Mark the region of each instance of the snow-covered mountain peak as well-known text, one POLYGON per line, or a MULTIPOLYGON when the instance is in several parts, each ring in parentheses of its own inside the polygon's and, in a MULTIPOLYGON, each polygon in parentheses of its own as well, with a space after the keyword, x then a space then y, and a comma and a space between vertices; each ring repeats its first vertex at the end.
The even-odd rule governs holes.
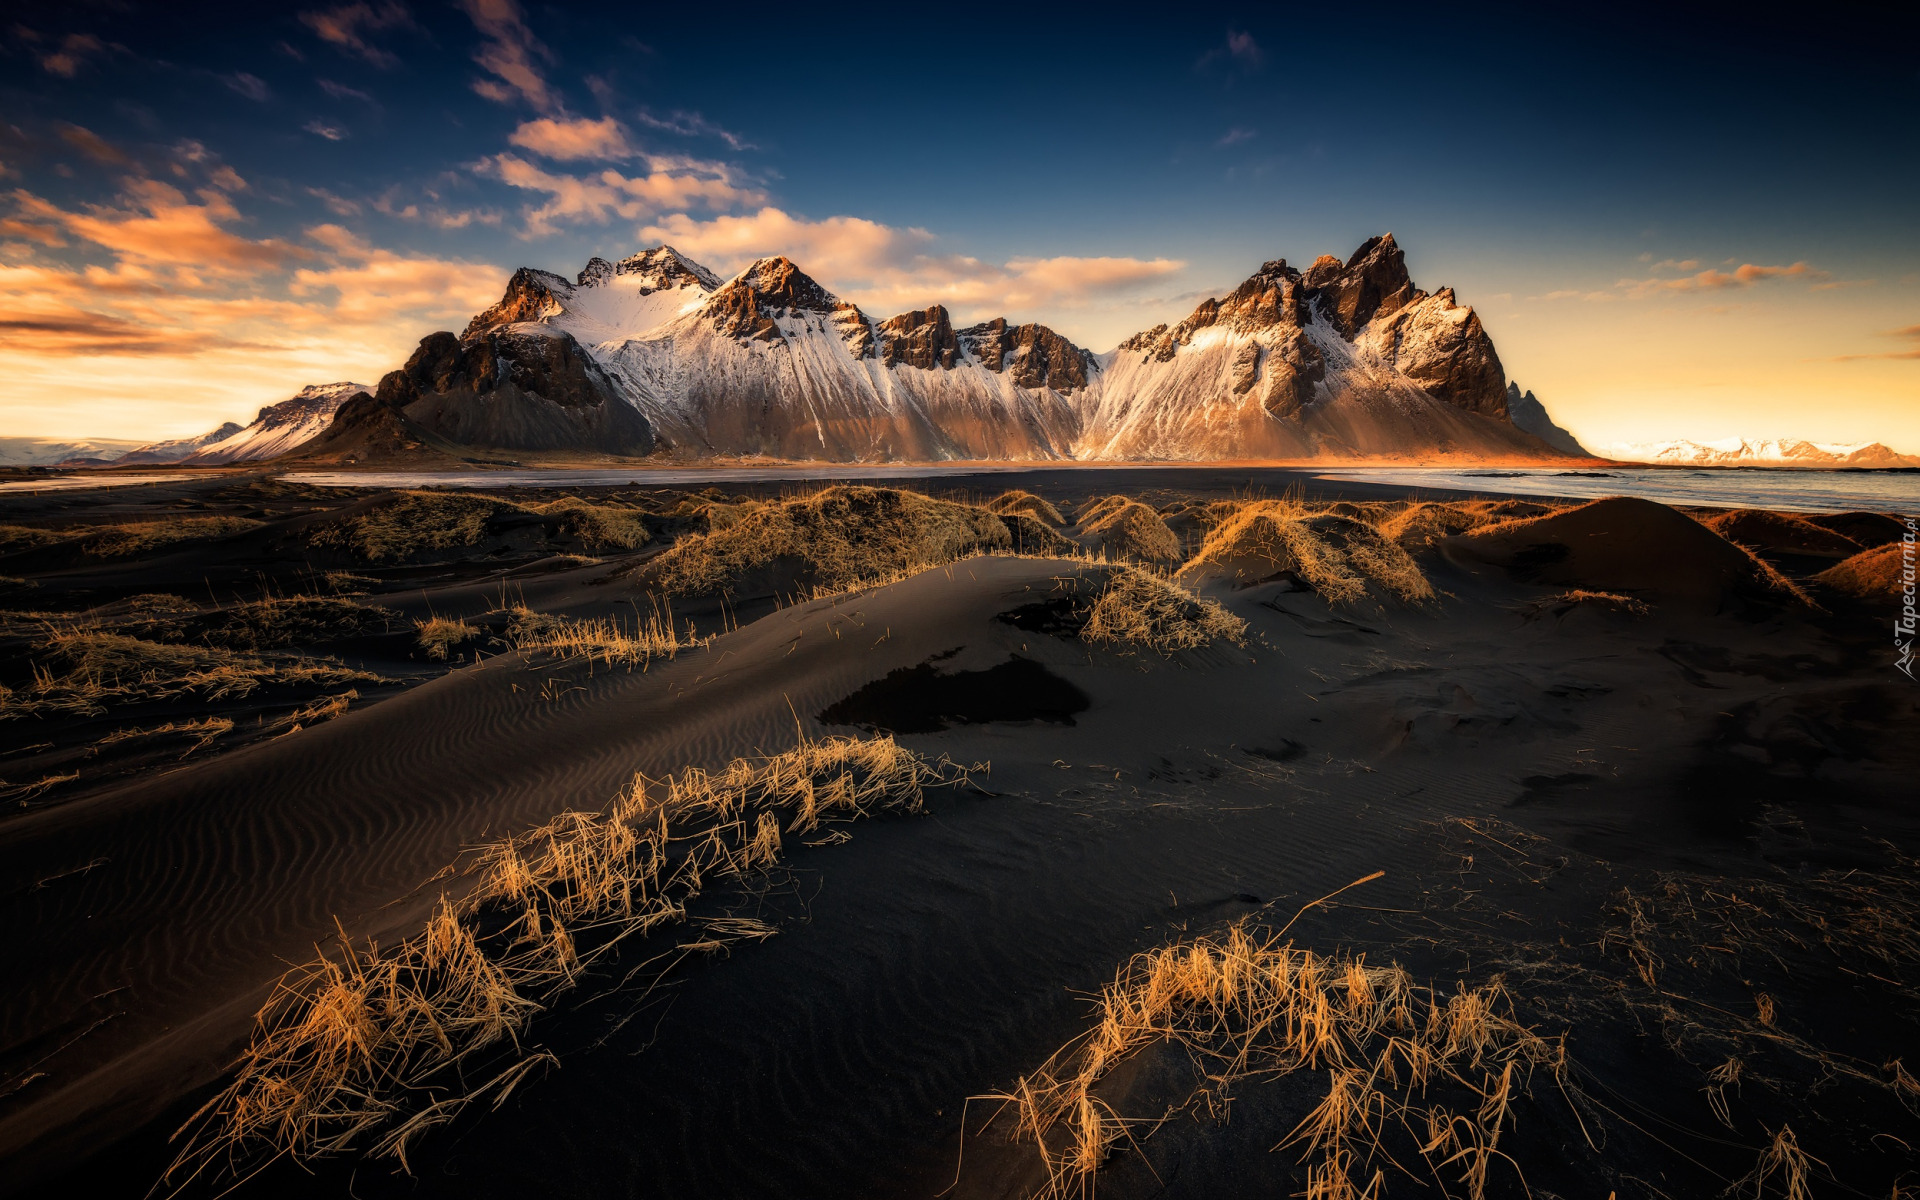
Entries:
POLYGON ((585 344, 592 345, 640 337, 694 306, 720 285, 712 271, 691 261, 670 246, 649 248, 616 263, 595 255, 578 274, 576 282, 537 268, 522 268, 513 273, 501 301, 472 319, 462 336, 469 339, 501 326, 535 326, 566 332, 585 344))
POLYGON ((687 258, 672 247, 663 245, 643 250, 615 264, 597 256, 590 259, 576 279, 579 287, 595 287, 618 283, 642 294, 694 287, 710 292, 720 286, 720 279, 709 269, 687 258))
POLYGON ((721 292, 736 287, 751 291, 761 305, 771 308, 831 312, 842 305, 839 299, 802 271, 798 266, 785 256, 774 256, 756 260, 721 287, 721 292))

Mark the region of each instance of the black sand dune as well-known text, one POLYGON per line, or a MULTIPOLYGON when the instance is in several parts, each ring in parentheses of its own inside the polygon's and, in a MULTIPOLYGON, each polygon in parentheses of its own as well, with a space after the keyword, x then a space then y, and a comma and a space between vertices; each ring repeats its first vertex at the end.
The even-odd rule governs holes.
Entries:
MULTIPOLYGON (((782 932, 697 963, 645 997, 584 987, 531 1027, 560 1065, 418 1144, 407 1177, 383 1159, 273 1165, 240 1194, 340 1196, 909 1196, 975 1196, 1032 1195, 1046 1179, 968 1097, 1005 1088, 1087 1027, 1088 999, 1129 955, 1251 915, 1283 925, 1303 904, 1379 869, 1388 875, 1294 925, 1293 938, 1392 959, 1443 985, 1508 972, 1536 1020, 1562 1033, 1603 1113, 1529 1101, 1508 1138, 1534 1195, 1637 1194, 1710 1194, 1742 1175, 1783 1120, 1867 1195, 1915 1165, 1885 1138, 1920 1136, 1899 1104, 1834 1085, 1810 1111, 1805 1083, 1757 1049, 1732 1130, 1715 1122, 1701 1093, 1708 1052, 1625 1002, 1638 961, 1608 937, 1636 895, 1680 935, 1679 886, 1702 921, 1721 895, 1788 896, 1846 924, 1822 872, 1880 878, 1920 844, 1910 801, 1916 695, 1877 658, 1882 633, 1782 599, 1717 611, 1763 581, 1746 552, 1659 505, 1615 501, 1459 538, 1421 557, 1438 597, 1335 605, 1289 581, 1219 591, 1250 639, 1170 656, 1087 645, 1069 596, 1086 569, 1052 559, 973 558, 878 589, 766 612, 747 606, 739 629, 642 671, 502 653, 320 726, 0 823, 0 893, 12 950, 0 1042, 9 1072, 40 1059, 46 1076, 0 1100, 0 1142, 10 1194, 144 1191, 170 1157, 163 1137, 215 1080, 267 985, 334 928, 389 941, 416 929, 436 890, 420 886, 464 848, 576 807, 599 808, 631 778, 787 748, 797 735, 890 729, 919 752, 993 764, 978 790, 939 794, 926 815, 859 822, 845 844, 794 845, 778 875, 729 902, 782 932), (1573 587, 1630 592, 1652 611, 1553 598, 1573 587), (1589 1152, 1581 1120, 1606 1122, 1605 1152, 1589 1152)), ((1662 942, 1664 987, 1731 1010, 1763 987, 1793 1035, 1877 1065, 1914 1043, 1911 947, 1842 980, 1818 934, 1729 975, 1662 942)), ((1315 1098, 1303 1082, 1245 1089, 1225 1120, 1183 1113, 1101 1171, 1099 1192, 1115 1196, 1285 1194, 1300 1190, 1298 1154, 1269 1152, 1315 1098)), ((548 570, 502 563, 530 602, 609 612, 636 599, 604 564, 548 570)), ((1187 1096, 1183 1062, 1147 1058, 1114 1079, 1108 1098, 1155 1117, 1187 1096)), ((502 580, 449 569, 431 604, 491 603, 502 580)), ((1522 1194, 1509 1173, 1488 1194, 1522 1194)))

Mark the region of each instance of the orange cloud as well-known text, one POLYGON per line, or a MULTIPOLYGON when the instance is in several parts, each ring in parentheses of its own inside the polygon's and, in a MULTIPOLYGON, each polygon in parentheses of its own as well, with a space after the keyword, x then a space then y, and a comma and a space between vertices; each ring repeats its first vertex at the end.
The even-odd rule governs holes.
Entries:
POLYGON ((551 52, 532 35, 513 0, 463 0, 462 6, 486 40, 474 56, 473 60, 497 78, 473 83, 475 93, 504 104, 519 96, 543 114, 557 112, 561 105, 535 64, 536 60, 551 60, 551 52))
POLYGON ((614 117, 605 117, 599 120, 540 118, 523 123, 509 135, 508 142, 555 160, 598 159, 623 159, 633 157, 636 152, 627 139, 626 132, 614 117))
POLYGON ((1710 268, 1678 279, 1621 280, 1615 285, 1637 298, 1668 292, 1714 291, 1746 287, 1766 279, 1801 277, 1824 280, 1828 273, 1813 268, 1803 261, 1797 261, 1787 266, 1744 264, 1728 273, 1710 268))
POLYGON ((108 48, 99 38, 83 33, 68 34, 62 41, 59 49, 42 56, 40 62, 42 68, 50 73, 66 78, 74 78, 87 58, 104 52, 108 48))
POLYGON ((389 0, 376 4, 362 1, 325 10, 302 13, 298 18, 321 39, 378 67, 391 68, 400 62, 395 55, 371 43, 366 35, 390 29, 410 27, 413 23, 405 8, 389 0))
POLYGON ((240 218, 227 194, 210 188, 198 192, 196 204, 171 185, 148 179, 127 179, 120 207, 90 204, 85 212, 70 212, 22 191, 14 194, 22 215, 56 225, 69 234, 140 262, 172 264, 192 273, 243 274, 280 266, 292 260, 310 257, 311 251, 273 239, 251 240, 221 227, 240 218))
POLYGON ((614 216, 629 220, 646 219, 663 212, 690 207, 718 210, 764 200, 764 192, 734 183, 732 170, 723 164, 684 159, 649 158, 649 175, 628 177, 610 168, 588 176, 556 175, 512 154, 501 154, 482 161, 479 169, 514 187, 548 194, 547 201, 526 211, 526 237, 550 235, 564 222, 605 223, 614 216))

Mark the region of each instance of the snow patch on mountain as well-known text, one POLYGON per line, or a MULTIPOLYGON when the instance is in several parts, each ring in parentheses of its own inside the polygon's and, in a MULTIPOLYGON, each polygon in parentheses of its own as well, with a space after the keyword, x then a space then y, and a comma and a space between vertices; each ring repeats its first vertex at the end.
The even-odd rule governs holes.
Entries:
POLYGON ((1903 455, 1878 442, 1821 443, 1789 438, 1751 439, 1732 437, 1703 442, 1680 439, 1656 442, 1616 444, 1601 448, 1610 458, 1663 465, 1726 466, 1877 467, 1920 467, 1920 456, 1903 455))
POLYGON ((217 465, 264 460, 291 451, 320 434, 331 424, 336 411, 350 396, 371 390, 368 385, 350 382, 307 386, 287 400, 261 408, 254 422, 226 437, 204 444, 177 460, 180 464, 217 465))

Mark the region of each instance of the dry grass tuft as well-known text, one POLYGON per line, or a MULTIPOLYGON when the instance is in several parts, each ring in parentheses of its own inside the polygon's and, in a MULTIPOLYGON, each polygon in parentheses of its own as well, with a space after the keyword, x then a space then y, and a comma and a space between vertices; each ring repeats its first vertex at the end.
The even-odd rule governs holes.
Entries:
POLYGON ((1113 566, 1091 608, 1080 636, 1092 643, 1143 646, 1165 654, 1178 650, 1195 649, 1223 639, 1238 645, 1245 641, 1247 623, 1209 598, 1198 597, 1170 581, 1135 567, 1113 566))
POLYGON ((683 632, 675 627, 670 609, 660 610, 630 628, 614 617, 574 620, 537 613, 523 607, 512 610, 513 619, 507 631, 508 640, 516 649, 584 659, 607 664, 644 665, 656 658, 670 658, 681 651, 705 646, 711 639, 698 636, 690 623, 683 632))
POLYGON ((193 695, 209 700, 247 696, 263 685, 380 681, 380 677, 327 659, 286 655, 267 657, 240 654, 217 647, 160 643, 96 630, 69 628, 53 630, 39 646, 40 661, 34 664, 32 682, 20 690, 0 688, 0 720, 61 714, 98 715, 111 705, 163 700, 193 695))
POLYGON ((1415 560, 1371 525, 1349 517, 1313 511, 1291 500, 1251 500, 1211 514, 1216 519, 1198 551, 1179 574, 1190 579, 1226 578, 1238 585, 1249 585, 1289 574, 1335 603, 1353 603, 1367 596, 1369 580, 1406 602, 1427 601, 1434 591, 1415 560))
MULTIPOLYGON (((531 1018, 625 940, 689 922, 688 906, 715 880, 739 880, 767 870, 780 856, 783 837, 886 812, 920 812, 927 787, 961 785, 975 769, 921 757, 887 738, 840 738, 810 740, 771 758, 735 760, 717 773, 694 768, 660 781, 641 776, 601 813, 567 812, 536 830, 481 848, 465 868, 478 879, 463 899, 442 898, 422 933, 394 947, 358 946, 342 931, 337 952, 288 975, 259 1014, 255 1034, 231 1084, 182 1127, 188 1142, 167 1177, 182 1184, 208 1168, 281 1152, 301 1159, 363 1148, 398 1159, 403 1168, 411 1141, 487 1094, 499 1099, 548 1056, 527 1054, 519 1040, 531 1018), (504 1047, 506 1066, 480 1055, 504 1047)), ((694 939, 678 944, 676 959, 775 932, 757 920, 724 918, 702 923, 694 939)))
POLYGON ((1910 578, 1902 543, 1896 542, 1854 555, 1814 576, 1816 582, 1828 588, 1862 600, 1893 599, 1901 595, 1910 578))
POLYGON ((260 650, 383 633, 399 624, 399 614, 391 609, 363 604, 340 596, 270 596, 264 599, 206 611, 184 601, 175 607, 154 603, 127 619, 112 621, 115 631, 159 641, 189 641, 238 650, 260 650))
POLYGON ((265 522, 229 515, 197 517, 171 517, 160 520, 94 528, 82 542, 82 549, 90 554, 102 557, 126 557, 181 542, 224 537, 261 527, 265 522))
POLYGON ((309 536, 310 545, 342 549, 367 562, 401 562, 431 551, 475 545, 481 541, 496 515, 528 512, 524 507, 496 497, 455 492, 401 491, 377 501, 361 512, 320 525, 309 536))
POLYGON ((97 557, 126 557, 182 542, 223 537, 261 527, 265 522, 231 515, 198 516, 177 516, 112 525, 72 525, 54 529, 12 525, 0 526, 0 548, 15 550, 69 542, 77 543, 84 553, 97 557))
POLYGON ((1027 491, 1016 489, 1004 492, 985 506, 990 511, 1004 516, 1025 515, 1053 527, 1058 527, 1066 523, 1066 519, 1057 507, 1045 499, 1027 491))
POLYGON ((735 593, 760 572, 775 573, 774 588, 840 590, 952 562, 978 553, 1010 550, 1013 538, 1000 516, 975 506, 934 499, 910 491, 838 485, 812 495, 771 502, 739 505, 725 523, 715 520, 709 532, 688 535, 651 563, 655 584, 667 594, 735 593))
POLYGON ((1126 1119, 1096 1093, 1114 1067, 1148 1048, 1168 1044, 1186 1052, 1205 1081, 1200 1094, 1210 1103, 1223 1099, 1238 1081, 1303 1071, 1326 1072, 1327 1093, 1276 1148, 1298 1148, 1308 1167, 1308 1196, 1333 1198, 1379 1195, 1390 1171, 1405 1173, 1387 1143, 1403 1143, 1419 1153, 1435 1175, 1451 1169, 1475 1200, 1485 1195, 1513 1109, 1539 1067, 1564 1082, 1565 1047, 1517 1022, 1500 978, 1450 995, 1416 984, 1402 968, 1368 966, 1363 959, 1321 955, 1255 932, 1242 920, 1217 937, 1204 937, 1134 956, 1099 997, 1094 1027, 1004 1093, 974 1098, 1000 1102, 1018 1140, 1034 1144, 1046 1168, 1048 1197, 1092 1194, 1098 1170, 1121 1138, 1139 1141, 1164 1119, 1126 1119))
POLYGON ((1612 612, 1635 618, 1645 617, 1653 613, 1653 607, 1645 602, 1618 593, 1581 589, 1573 589, 1529 602, 1526 611, 1529 618, 1547 615, 1562 616, 1582 607, 1612 612))
POLYGON ((1769 1183, 1774 1183, 1785 1200, 1809 1200, 1811 1168, 1818 1162, 1801 1149, 1791 1128, 1785 1125, 1771 1135, 1768 1146, 1763 1149, 1753 1169, 1729 1188, 1727 1194, 1736 1196, 1748 1194, 1748 1188, 1755 1200, 1761 1200, 1767 1194, 1769 1183))
POLYGON ((422 620, 417 618, 414 622, 417 632, 417 644, 425 650, 430 658, 441 660, 447 659, 451 648, 482 636, 483 629, 458 619, 435 616, 422 620))
POLYGON ((169 722, 163 725, 143 729, 133 728, 115 730, 89 745, 85 753, 87 757, 94 757, 102 750, 131 741, 168 736, 184 736, 194 738, 193 744, 179 757, 184 759, 205 748, 235 727, 235 721, 225 717, 209 717, 197 721, 185 722, 169 722))
POLYGON ((651 541, 652 534, 642 510, 618 504, 594 504, 577 497, 567 496, 535 509, 545 516, 560 518, 556 531, 558 536, 579 541, 590 550, 598 551, 606 549, 637 550, 651 541))
POLYGON ((1146 505, 1123 496, 1112 496, 1091 505, 1080 514, 1081 535, 1097 538, 1101 547, 1109 557, 1167 565, 1178 563, 1183 557, 1179 540, 1156 510, 1146 505))
POLYGON ((1482 503, 1411 502, 1373 522, 1383 536, 1409 551, 1417 551, 1431 546, 1444 538, 1485 526, 1502 519, 1489 511, 1489 506, 1482 503))

